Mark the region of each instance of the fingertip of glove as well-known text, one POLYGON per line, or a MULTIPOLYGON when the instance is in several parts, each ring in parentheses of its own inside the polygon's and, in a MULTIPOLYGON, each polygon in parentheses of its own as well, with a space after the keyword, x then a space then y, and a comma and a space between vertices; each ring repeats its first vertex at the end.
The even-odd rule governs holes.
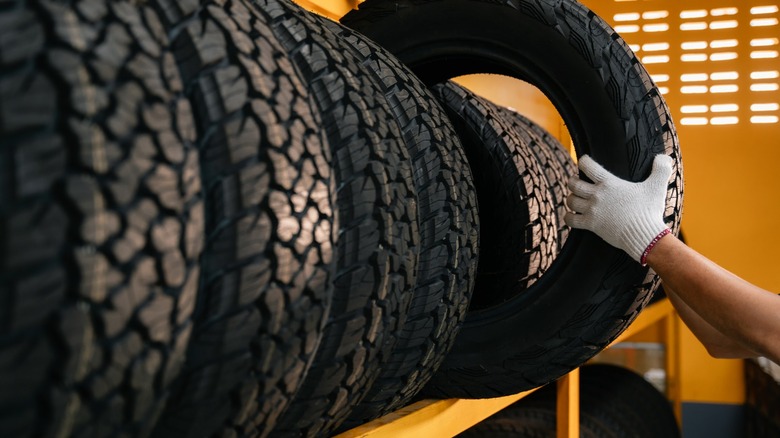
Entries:
POLYGON ((606 179, 612 174, 588 155, 583 155, 579 160, 578 165, 579 169, 589 178, 595 183, 603 182, 606 179))
POLYGON ((670 167, 671 168, 673 164, 673 160, 674 161, 672 157, 664 154, 659 154, 655 156, 654 160, 654 164, 658 166, 670 167))
POLYGON ((576 190, 577 185, 579 184, 580 178, 576 175, 569 177, 567 184, 567 187, 572 191, 576 190))
POLYGON ((569 179, 568 188, 570 193, 583 198, 588 199, 592 197, 596 190, 595 185, 591 183, 581 179, 578 177, 573 177, 569 179))
POLYGON ((567 212, 564 217, 564 221, 569 227, 581 229, 584 228, 583 217, 582 215, 571 212, 567 212))
POLYGON ((580 156, 578 159, 578 166, 581 170, 582 169, 584 165, 586 167, 591 163, 595 161, 588 155, 587 154, 580 156))
POLYGON ((655 156, 653 163, 652 175, 657 175, 660 179, 668 180, 671 175, 673 171, 674 165, 674 158, 664 154, 660 154, 655 156))

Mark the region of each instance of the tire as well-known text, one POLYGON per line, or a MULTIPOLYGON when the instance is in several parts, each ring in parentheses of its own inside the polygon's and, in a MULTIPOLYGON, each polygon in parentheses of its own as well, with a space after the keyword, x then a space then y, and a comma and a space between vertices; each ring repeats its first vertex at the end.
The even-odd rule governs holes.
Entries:
POLYGON ((353 407, 361 401, 387 361, 405 320, 416 278, 419 235, 417 212, 417 197, 412 177, 411 161, 398 126, 380 88, 374 83, 346 43, 326 28, 312 15, 288 1, 259 0, 254 3, 272 16, 272 27, 314 95, 323 120, 323 128, 331 146, 337 183, 337 201, 340 224, 333 304, 323 337, 312 366, 293 402, 279 421, 273 436, 327 436, 344 421, 353 407))
POLYGON ((0 258, 0 436, 147 436, 164 406, 170 384, 180 371, 192 327, 191 316, 196 296, 204 219, 200 194, 201 184, 191 113, 170 53, 169 43, 152 8, 126 1, 106 3, 81 1, 64 2, 20 1, 0 5, 0 258))
POLYGON ((604 364, 596 364, 583 367, 581 377, 587 382, 582 386, 588 406, 587 411, 590 412, 618 436, 632 436, 638 438, 679 438, 681 433, 671 404, 664 394, 640 375, 628 369, 619 366, 604 364))
POLYGON ((754 438, 770 438, 780 436, 780 420, 776 407, 780 402, 780 384, 776 377, 777 370, 771 363, 767 363, 762 359, 755 358, 744 361, 745 405, 743 436, 754 438))
MULTIPOLYGON (((554 399, 552 402, 534 404, 530 403, 521 407, 510 407, 456 436, 460 438, 556 438, 556 413, 554 399)), ((629 438, 627 437, 619 437, 609 433, 594 433, 588 418, 583 418, 581 413, 579 432, 580 438, 629 438)))
POLYGON ((308 92, 270 28, 268 17, 243 1, 180 2, 159 0, 153 2, 168 32, 174 33, 173 53, 193 107, 203 177, 206 219, 206 246, 202 260, 201 287, 195 311, 195 326, 184 369, 154 436, 200 437, 216 435, 267 436, 296 392, 312 362, 331 303, 335 237, 335 181, 331 177, 331 152, 320 130, 321 121, 308 92))
MULTIPOLYGON (((580 386, 580 400, 581 436, 597 438, 677 438, 681 436, 671 405, 664 395, 642 377, 630 370, 618 366, 597 364, 581 367, 580 386)), ((556 436, 556 387, 550 384, 458 435, 461 438, 500 437, 531 437, 536 438, 556 436)))
MULTIPOLYGON (((342 23, 368 36, 394 54, 427 84, 435 84, 452 77, 472 73, 497 73, 517 77, 540 88, 559 110, 570 131, 578 155, 589 154, 618 176, 635 181, 643 180, 649 173, 654 155, 662 153, 672 156, 676 164, 675 175, 668 187, 665 221, 676 234, 679 227, 683 190, 679 144, 669 111, 655 84, 624 41, 605 22, 575 0, 564 0, 551 3, 528 0, 511 0, 499 3, 474 0, 368 0, 342 18, 342 23)), ((658 283, 657 277, 625 254, 589 232, 573 230, 549 271, 526 292, 497 305, 469 312, 453 348, 438 373, 440 386, 458 388, 438 395, 457 397, 488 397, 513 393, 546 384, 586 361, 614 340, 634 319, 648 301, 658 283)))
POLYGON ((539 125, 515 111, 505 108, 501 108, 504 119, 508 121, 514 130, 526 133, 530 138, 528 144, 544 171, 551 200, 555 206, 556 215, 558 252, 563 247, 570 231, 564 220, 567 209, 565 201, 569 194, 568 183, 569 179, 577 173, 577 167, 568 152, 559 141, 539 125))
POLYGON ((327 29, 354 49, 355 58, 362 60, 363 67, 380 86, 398 122, 412 160, 415 187, 418 194, 418 218, 420 226, 420 250, 417 269, 417 278, 407 318, 388 359, 382 366, 379 376, 363 400, 352 412, 342 429, 357 426, 403 406, 424 386, 441 363, 452 344, 467 310, 476 276, 479 227, 476 194, 470 167, 458 137, 444 111, 424 85, 394 57, 362 36, 328 19, 315 17, 327 29))
MULTIPOLYGON (((557 251, 557 220, 546 178, 532 149, 535 145, 525 129, 514 129, 501 108, 475 95, 460 85, 451 82, 433 87, 432 92, 443 105, 464 145, 468 160, 474 172, 474 179, 480 211, 481 234, 480 239, 480 260, 474 292, 468 312, 493 306, 514 296, 521 295, 542 276, 552 263, 557 251)), ((436 376, 431 383, 438 386, 436 376)))

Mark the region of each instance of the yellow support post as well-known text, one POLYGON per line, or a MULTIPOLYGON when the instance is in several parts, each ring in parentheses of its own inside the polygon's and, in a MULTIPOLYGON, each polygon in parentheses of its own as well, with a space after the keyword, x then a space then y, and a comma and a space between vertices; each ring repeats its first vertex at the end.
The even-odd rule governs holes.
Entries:
POLYGON ((561 378, 557 382, 557 401, 556 416, 557 414, 556 434, 557 438, 579 438, 579 432, 580 413, 579 408, 579 394, 580 370, 577 368, 561 378))
POLYGON ((666 378, 666 387, 667 397, 672 403, 673 409, 679 425, 682 425, 682 406, 680 384, 680 368, 679 335, 679 320, 675 311, 671 311, 665 319, 665 346, 666 378))

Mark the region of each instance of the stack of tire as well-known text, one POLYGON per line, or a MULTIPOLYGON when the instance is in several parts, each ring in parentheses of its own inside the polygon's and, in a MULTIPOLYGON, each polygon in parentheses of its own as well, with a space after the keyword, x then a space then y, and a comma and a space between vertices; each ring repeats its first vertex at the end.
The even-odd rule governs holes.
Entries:
POLYGON ((656 153, 670 153, 677 161, 677 173, 669 185, 666 220, 677 230, 682 199, 679 147, 667 109, 654 84, 623 41, 601 20, 575 1, 485 3, 474 0, 366 2, 343 19, 344 26, 305 11, 286 0, 14 1, 0 5, 0 436, 326 436, 385 414, 419 396, 491 397, 544 385, 583 363, 614 339, 645 305, 657 283, 654 275, 591 234, 568 230, 563 223, 566 182, 576 169, 561 145, 528 118, 480 98, 447 79, 474 72, 509 74, 530 82, 548 94, 569 126, 578 154, 589 153, 621 177, 643 180, 656 153))

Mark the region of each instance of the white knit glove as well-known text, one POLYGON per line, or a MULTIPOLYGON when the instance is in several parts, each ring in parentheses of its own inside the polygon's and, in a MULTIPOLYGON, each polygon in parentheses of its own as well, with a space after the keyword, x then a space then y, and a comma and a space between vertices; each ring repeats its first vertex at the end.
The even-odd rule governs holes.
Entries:
POLYGON ((641 260, 644 252, 667 228, 663 220, 668 182, 673 170, 673 159, 665 155, 657 155, 654 160, 651 175, 643 182, 635 183, 618 178, 586 155, 579 159, 579 169, 594 182, 588 183, 573 175, 568 184, 571 191, 566 203, 573 212, 567 213, 565 220, 569 226, 592 231, 611 245, 623 250, 637 261, 641 260))

